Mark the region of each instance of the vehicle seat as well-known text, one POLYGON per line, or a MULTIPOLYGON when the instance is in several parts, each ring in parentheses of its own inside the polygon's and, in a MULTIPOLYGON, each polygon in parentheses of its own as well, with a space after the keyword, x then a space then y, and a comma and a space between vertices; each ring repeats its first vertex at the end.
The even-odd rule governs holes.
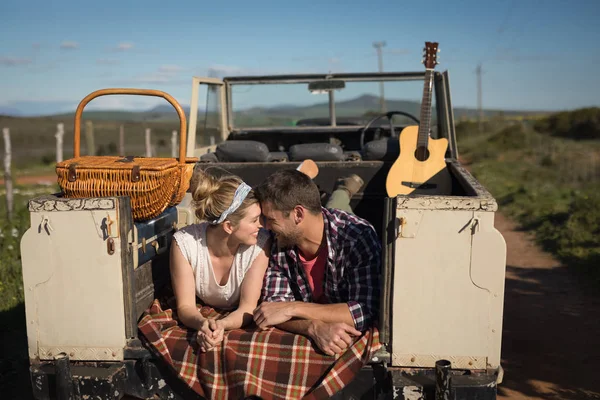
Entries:
POLYGON ((399 157, 400 151, 398 138, 384 138, 382 139, 376 140, 366 143, 362 151, 362 160, 379 161, 395 161, 399 157))
POLYGON ((296 144, 289 147, 289 155, 290 161, 303 161, 306 159, 311 159, 315 161, 344 161, 346 157, 342 148, 338 144, 324 143, 305 143, 301 144, 296 144))
POLYGON ((200 162, 285 162, 290 160, 286 152, 270 152, 265 144, 259 141, 245 140, 232 140, 218 144, 214 153, 209 153, 203 154, 200 158, 200 162))

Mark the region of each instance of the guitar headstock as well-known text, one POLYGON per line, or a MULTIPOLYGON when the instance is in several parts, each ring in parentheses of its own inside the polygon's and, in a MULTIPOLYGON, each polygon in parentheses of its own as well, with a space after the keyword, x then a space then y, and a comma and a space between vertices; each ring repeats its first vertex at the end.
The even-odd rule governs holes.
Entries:
POLYGON ((438 46, 438 42, 425 42, 425 47, 423 50, 423 63, 427 69, 434 69, 438 63, 437 58, 437 54, 439 51, 438 46))

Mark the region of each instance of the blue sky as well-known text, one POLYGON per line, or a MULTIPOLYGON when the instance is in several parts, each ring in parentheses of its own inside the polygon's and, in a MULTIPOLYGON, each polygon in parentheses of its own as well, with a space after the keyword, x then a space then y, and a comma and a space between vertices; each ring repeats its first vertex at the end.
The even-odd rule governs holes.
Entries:
MULTIPOLYGON (((421 52, 425 41, 439 41, 441 50, 439 70, 449 70, 454 106, 477 106, 476 67, 480 61, 483 67, 483 103, 486 108, 543 110, 557 110, 600 105, 600 78, 596 71, 600 61, 600 0, 513 0, 481 1, 470 0, 392 1, 317 1, 291 2, 230 0, 226 2, 168 1, 29 1, 1 0, 0 5, 0 109, 13 109, 25 114, 48 113, 74 110, 78 102, 89 93, 100 88, 121 86, 159 89, 168 92, 183 104, 190 104, 191 76, 205 76, 210 67, 226 75, 249 74, 377 71, 377 61, 373 41, 384 41, 384 71, 422 71, 421 52)), ((95 108, 144 109, 157 103, 154 99, 128 96, 106 97, 93 102, 95 108)))

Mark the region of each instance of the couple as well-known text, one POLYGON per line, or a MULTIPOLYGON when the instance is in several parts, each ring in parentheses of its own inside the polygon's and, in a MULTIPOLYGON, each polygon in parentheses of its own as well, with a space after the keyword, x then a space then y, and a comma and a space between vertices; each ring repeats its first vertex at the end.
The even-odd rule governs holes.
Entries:
POLYGON ((254 190, 236 176, 215 177, 199 169, 192 179, 191 188, 197 217, 204 222, 185 227, 175 233, 171 253, 171 275, 179 319, 187 327, 196 330, 200 352, 210 351, 221 342, 225 332, 255 323, 259 329, 277 328, 309 337, 326 355, 342 354, 377 318, 379 303, 379 278, 381 267, 381 246, 374 229, 367 221, 353 215, 349 208, 349 198, 362 186, 347 177, 331 196, 347 198, 347 207, 330 208, 322 207, 319 189, 308 174, 292 169, 275 172, 254 190), (231 312, 221 319, 204 318, 196 307, 196 296, 207 305, 231 312))

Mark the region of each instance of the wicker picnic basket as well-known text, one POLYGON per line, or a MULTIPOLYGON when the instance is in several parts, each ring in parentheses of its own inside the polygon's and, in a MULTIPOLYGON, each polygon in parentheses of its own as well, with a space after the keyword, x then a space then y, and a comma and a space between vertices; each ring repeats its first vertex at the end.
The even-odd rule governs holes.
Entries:
POLYGON ((193 170, 198 158, 185 157, 186 145, 186 117, 179 103, 167 93, 158 90, 136 89, 115 89, 104 89, 93 92, 83 99, 76 110, 74 130, 74 158, 57 163, 56 168, 58 183, 62 190, 64 197, 75 198, 118 196, 129 196, 131 200, 131 207, 134 221, 143 221, 156 217, 168 207, 179 204, 188 189, 193 170), (157 96, 166 99, 177 111, 180 121, 179 159, 171 158, 120 156, 80 156, 80 125, 83 109, 88 102, 97 97, 111 94, 123 94, 157 96))

